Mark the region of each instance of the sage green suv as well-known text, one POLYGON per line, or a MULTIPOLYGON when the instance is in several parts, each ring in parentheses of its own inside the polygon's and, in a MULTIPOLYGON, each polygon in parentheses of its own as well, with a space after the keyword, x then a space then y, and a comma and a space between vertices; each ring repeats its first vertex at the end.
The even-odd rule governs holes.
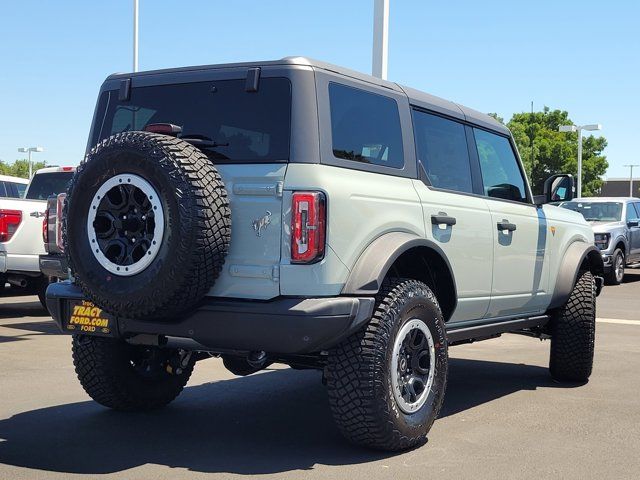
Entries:
POLYGON ((558 380, 586 382, 593 364, 596 297, 602 285, 603 264, 590 227, 579 213, 544 203, 572 199, 572 177, 560 174, 548 179, 543 196, 533 197, 509 129, 487 115, 407 87, 306 58, 292 57, 275 61, 185 68, 109 76, 100 90, 85 159, 78 168, 66 197, 62 234, 72 280, 48 287, 47 306, 63 332, 73 335, 73 359, 80 382, 94 400, 116 410, 145 410, 165 406, 182 391, 196 362, 216 354, 234 374, 247 375, 276 362, 323 371, 332 412, 341 431, 352 442, 380 449, 399 450, 422 444, 441 407, 446 385, 449 346, 515 333, 551 340, 550 372, 558 380))

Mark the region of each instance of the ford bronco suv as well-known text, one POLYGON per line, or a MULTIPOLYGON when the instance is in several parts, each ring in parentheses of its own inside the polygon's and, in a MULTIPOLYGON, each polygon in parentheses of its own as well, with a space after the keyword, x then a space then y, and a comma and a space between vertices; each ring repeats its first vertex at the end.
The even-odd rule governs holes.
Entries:
POLYGON ((595 301, 602 284, 603 264, 590 227, 579 213, 543 203, 572 198, 572 177, 560 174, 548 180, 545 197, 533 197, 509 130, 489 116, 406 87, 321 62, 297 57, 268 62, 220 65, 112 75, 101 86, 85 158, 76 171, 65 201, 63 240, 72 279, 48 287, 47 304, 62 331, 73 335, 73 359, 81 385, 94 400, 116 410, 143 410, 161 407, 173 400, 185 386, 196 361, 218 355, 230 371, 238 375, 252 374, 275 362, 322 370, 331 409, 340 430, 352 442, 380 449, 399 450, 422 444, 442 405, 447 379, 449 346, 496 337, 507 331, 551 340, 550 373, 556 380, 585 382, 591 374, 594 350, 595 301))

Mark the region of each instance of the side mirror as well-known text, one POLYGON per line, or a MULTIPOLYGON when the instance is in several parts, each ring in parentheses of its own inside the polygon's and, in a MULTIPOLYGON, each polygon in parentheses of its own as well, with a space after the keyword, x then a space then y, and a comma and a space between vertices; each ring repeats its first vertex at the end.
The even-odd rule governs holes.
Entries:
POLYGON ((550 177, 544 182, 544 195, 538 196, 535 197, 536 204, 543 204, 545 203, 571 201, 574 197, 574 183, 573 176, 568 174, 558 174, 550 177))
POLYGON ((640 225, 640 221, 638 220, 631 220, 627 222, 628 227, 632 228, 633 227, 637 227, 640 225))

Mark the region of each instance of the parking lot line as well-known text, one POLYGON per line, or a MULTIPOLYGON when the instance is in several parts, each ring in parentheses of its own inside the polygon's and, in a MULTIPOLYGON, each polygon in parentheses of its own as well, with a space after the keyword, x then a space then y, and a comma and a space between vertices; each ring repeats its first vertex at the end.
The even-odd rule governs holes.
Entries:
POLYGON ((624 324, 629 325, 635 325, 640 326, 640 320, 617 319, 603 318, 597 318, 596 321, 600 323, 624 324))

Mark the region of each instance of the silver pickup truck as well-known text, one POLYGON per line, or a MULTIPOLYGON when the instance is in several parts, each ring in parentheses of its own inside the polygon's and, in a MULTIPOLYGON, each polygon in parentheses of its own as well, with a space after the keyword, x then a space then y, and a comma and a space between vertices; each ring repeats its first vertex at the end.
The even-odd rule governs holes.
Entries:
POLYGON ((561 203, 562 207, 581 213, 593 228, 596 247, 600 248, 605 268, 605 281, 610 285, 619 285, 623 280, 626 266, 640 263, 640 199, 631 197, 627 198, 611 197, 589 197, 561 203))

